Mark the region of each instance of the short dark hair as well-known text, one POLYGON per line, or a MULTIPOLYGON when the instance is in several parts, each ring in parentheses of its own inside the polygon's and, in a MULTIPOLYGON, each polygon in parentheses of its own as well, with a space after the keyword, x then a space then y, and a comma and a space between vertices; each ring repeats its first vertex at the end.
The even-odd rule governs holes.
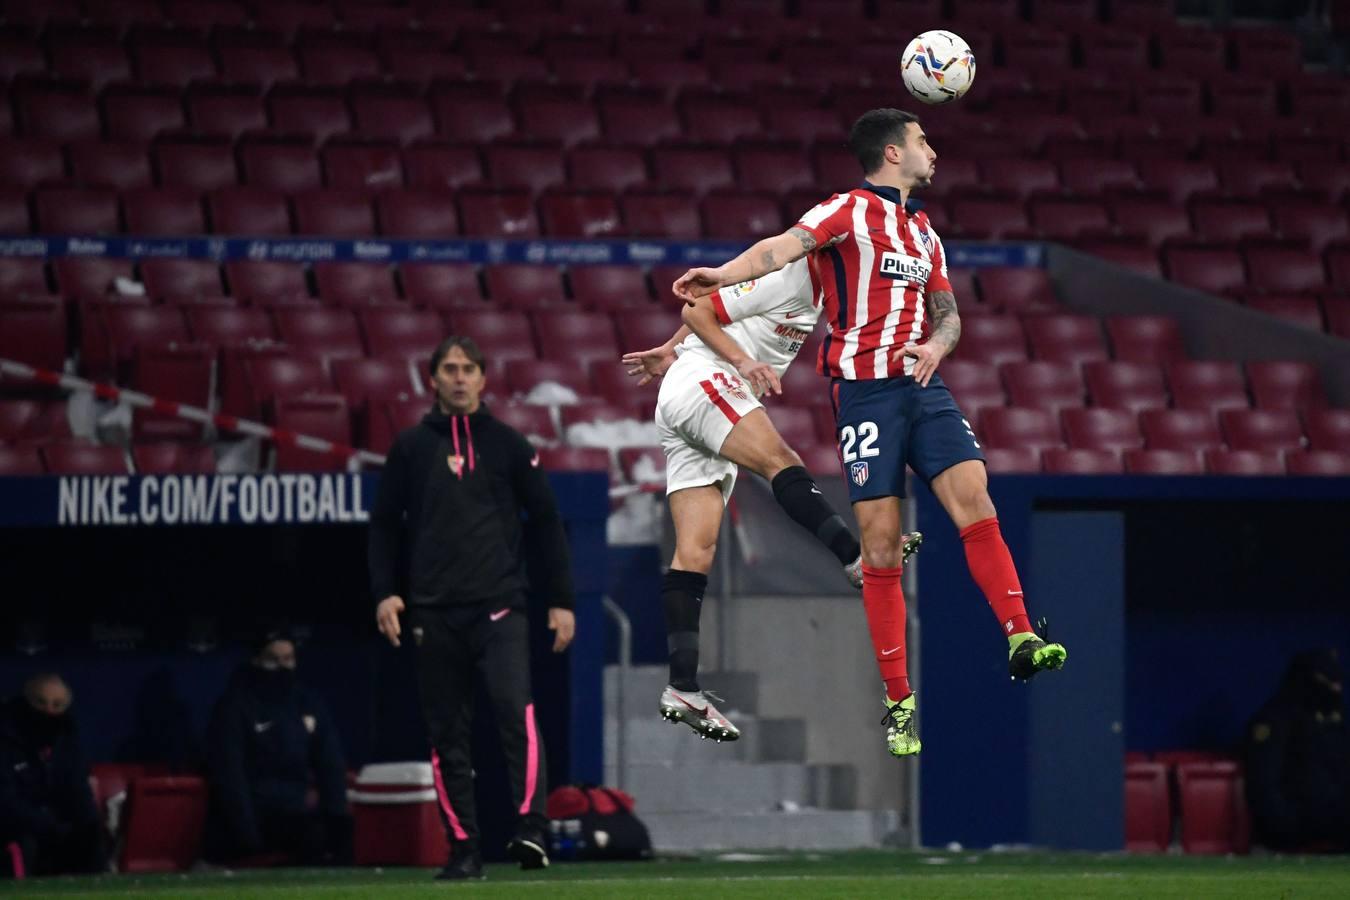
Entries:
POLYGON ((858 160, 865 175, 869 175, 880 169, 884 162, 884 149, 889 144, 904 144, 906 125, 919 122, 918 117, 912 113, 892 108, 881 108, 868 111, 858 118, 851 128, 847 145, 849 150, 858 160))
POLYGON ((486 368, 484 354, 474 339, 463 335, 451 335, 440 342, 432 353, 429 362, 429 372, 433 377, 444 358, 451 350, 457 347, 483 372, 486 368))

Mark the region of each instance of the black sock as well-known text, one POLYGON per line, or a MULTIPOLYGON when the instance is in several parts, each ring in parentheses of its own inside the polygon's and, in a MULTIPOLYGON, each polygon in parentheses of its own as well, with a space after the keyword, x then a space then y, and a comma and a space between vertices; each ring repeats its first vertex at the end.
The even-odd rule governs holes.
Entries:
POLYGON ((810 532, 837 557, 842 565, 852 564, 860 555, 860 544, 844 522, 826 500, 805 468, 801 466, 793 466, 780 471, 772 480, 772 487, 777 502, 791 518, 810 532))
POLYGON ((672 569, 663 576, 662 598, 667 630, 670 673, 670 685, 680 691, 699 691, 697 679, 699 656, 699 620, 703 596, 707 583, 707 576, 701 573, 672 569))

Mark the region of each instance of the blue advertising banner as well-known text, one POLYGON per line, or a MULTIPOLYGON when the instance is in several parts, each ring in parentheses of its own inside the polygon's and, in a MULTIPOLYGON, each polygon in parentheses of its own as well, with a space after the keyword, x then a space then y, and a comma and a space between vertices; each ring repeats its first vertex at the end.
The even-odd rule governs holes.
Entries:
MULTIPOLYGON (((619 264, 651 266, 661 264, 718 265, 738 255, 747 245, 736 242, 695 242, 627 240, 507 240, 489 239, 425 240, 213 237, 163 238, 127 236, 33 236, 0 240, 0 258, 13 257, 41 258, 84 257, 143 259, 208 259, 220 262, 238 260, 305 262, 346 261, 395 263, 406 262, 448 262, 478 264, 523 263, 558 265, 619 264)), ((949 266, 960 268, 993 266, 1036 267, 1043 265, 1044 249, 1040 243, 954 243, 945 245, 949 266)))

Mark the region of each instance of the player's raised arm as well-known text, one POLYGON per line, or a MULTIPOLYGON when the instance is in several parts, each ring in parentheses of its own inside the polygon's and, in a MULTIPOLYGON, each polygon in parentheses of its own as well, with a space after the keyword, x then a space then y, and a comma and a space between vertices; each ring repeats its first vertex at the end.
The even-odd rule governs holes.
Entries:
POLYGON ((705 296, 688 303, 682 310, 682 320, 703 343, 736 368, 737 372, 748 382, 756 395, 768 393, 782 394, 781 380, 773 367, 754 358, 744 350, 738 342, 724 331, 716 310, 710 298, 705 296))
POLYGON ((691 306, 696 299, 707 296, 722 287, 756 279, 776 271, 817 248, 817 237, 805 228, 795 226, 781 234, 761 240, 732 260, 716 268, 703 267, 691 269, 673 283, 672 292, 691 306))

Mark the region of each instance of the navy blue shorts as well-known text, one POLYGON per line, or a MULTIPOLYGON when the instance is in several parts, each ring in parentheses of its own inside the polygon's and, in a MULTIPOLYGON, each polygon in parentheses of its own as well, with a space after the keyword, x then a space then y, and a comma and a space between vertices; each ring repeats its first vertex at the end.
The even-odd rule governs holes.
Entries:
POLYGON ((832 383, 837 438, 851 502, 890 496, 905 497, 905 468, 907 464, 927 484, 948 468, 968 460, 985 460, 971 427, 940 377, 934 374, 927 387, 921 387, 909 376, 854 381, 837 378, 832 383))

